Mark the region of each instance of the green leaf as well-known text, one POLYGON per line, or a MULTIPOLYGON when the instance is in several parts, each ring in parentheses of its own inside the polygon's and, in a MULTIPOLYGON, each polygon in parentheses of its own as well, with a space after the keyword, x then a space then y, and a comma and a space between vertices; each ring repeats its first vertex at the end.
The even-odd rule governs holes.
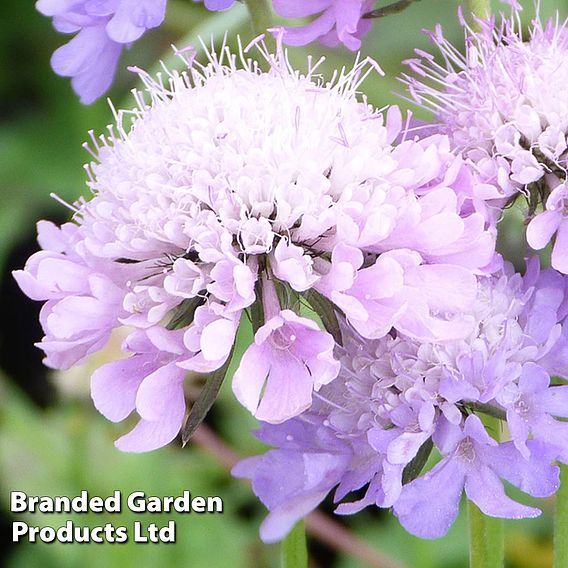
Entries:
POLYGON ((305 295, 306 299, 320 317, 325 328, 333 337, 336 343, 343 346, 341 332, 337 318, 334 305, 324 296, 313 289, 309 289, 305 295))
POLYGON ((194 318, 196 309, 205 302, 205 296, 197 296, 185 300, 175 308, 172 318, 166 326, 167 330, 173 330, 180 329, 189 325, 192 323, 194 318))
POLYGON ((264 311, 262 297, 263 299, 262 288, 262 282, 259 277, 255 285, 255 296, 256 298, 250 309, 251 316, 251 320, 253 331, 254 335, 263 324, 264 326, 264 311))
POLYGON ((299 521, 291 530, 282 543, 282 560, 281 564, 282 568, 308 568, 308 557, 306 545, 305 527, 303 521, 299 521))
POLYGON ((192 407, 182 431, 182 444, 185 446, 192 436, 197 428, 203 421, 216 400, 228 370, 234 349, 233 347, 224 365, 219 369, 210 374, 199 396, 192 407))
POLYGON ((409 7, 411 4, 421 0, 400 0, 388 5, 371 11, 364 14, 362 18, 367 19, 381 18, 392 14, 396 14, 401 12, 405 9, 409 7))
POLYGON ((403 470, 402 479, 403 486, 418 477, 428 460, 433 448, 433 442, 430 436, 422 445, 419 449, 416 455, 403 470))
POLYGON ((490 416, 498 419, 504 421, 506 420, 506 412, 503 410, 492 405, 483 403, 472 402, 465 405, 465 406, 473 411, 482 413, 488 416, 490 416))

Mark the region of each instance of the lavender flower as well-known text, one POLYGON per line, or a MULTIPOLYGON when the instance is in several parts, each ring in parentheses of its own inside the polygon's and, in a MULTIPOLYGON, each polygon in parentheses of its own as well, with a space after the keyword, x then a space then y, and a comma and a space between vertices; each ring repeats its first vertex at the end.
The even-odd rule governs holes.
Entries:
POLYGON ((254 342, 244 354, 239 367, 233 378, 233 389, 238 400, 260 420, 278 423, 299 414, 311 406, 312 392, 336 378, 339 370, 339 363, 333 358, 334 340, 330 334, 320 331, 316 323, 309 319, 297 316, 292 310, 280 310, 280 305, 272 282, 265 281, 263 287, 264 313, 266 322, 256 333, 254 342))
POLYGON ((123 47, 137 40, 148 30, 160 26, 164 19, 167 0, 104 0, 100 1, 84 0, 37 0, 36 7, 42 14, 52 17, 55 29, 62 33, 77 33, 75 37, 54 52, 51 61, 54 71, 59 75, 72 78, 72 86, 83 104, 90 104, 104 94, 111 85, 123 47))
POLYGON ((371 10, 375 4, 374 0, 274 0, 273 5, 277 14, 285 18, 303 18, 317 15, 311 22, 303 26, 285 27, 284 42, 290 45, 305 45, 319 39, 325 46, 336 47, 341 43, 351 50, 356 52, 361 46, 361 40, 369 31, 372 25, 372 19, 362 19, 363 15, 371 10))
POLYGON ((46 300, 41 319, 46 335, 40 346, 46 351, 46 365, 65 369, 102 348, 114 327, 130 326, 147 338, 143 342, 127 340, 124 347, 133 362, 112 364, 93 379, 94 404, 111 420, 125 417, 114 408, 136 410, 143 420, 119 447, 138 452, 171 440, 184 420, 180 369, 210 374, 227 364, 240 320, 252 319, 257 334, 234 378, 233 389, 245 406, 265 421, 279 422, 308 409, 312 394, 337 376, 338 366, 332 355, 335 311, 340 308, 363 336, 380 339, 394 327, 416 338, 451 340, 469 335, 474 319, 462 313, 476 296, 475 272, 480 272, 494 257, 494 232, 485 230, 483 216, 457 194, 471 193, 472 178, 460 157, 451 152, 447 138, 438 135, 422 140, 405 140, 400 112, 395 106, 383 115, 355 97, 360 83, 377 65, 365 59, 327 85, 315 80, 316 64, 305 77, 292 69, 281 51, 274 56, 259 48, 272 66, 266 74, 244 56, 241 70, 226 48, 205 67, 195 63, 184 74, 171 73, 167 85, 140 72, 149 94, 136 93, 137 109, 117 112, 117 126, 109 138, 94 139, 96 161, 88 166, 92 199, 74 204, 74 221, 60 228, 41 222, 38 234, 42 247, 15 276, 23 290, 34 299, 46 300), (329 329, 322 331, 297 313, 306 302, 320 312, 329 329), (170 415, 155 392, 160 383, 163 379, 165 397, 177 410, 170 415), (124 364, 136 368, 134 379, 122 377, 124 364), (107 384, 115 376, 115 391, 107 384))
POLYGON ((544 211, 531 219, 527 227, 527 242, 534 249, 539 250, 544 248, 550 241, 554 235, 556 235, 551 257, 552 266, 564 274, 568 274, 568 190, 565 181, 560 182, 558 178, 548 176, 547 181, 551 190, 544 206, 544 211))
MULTIPOLYGON (((331 47, 336 47, 341 43, 353 52, 361 48, 361 38, 367 34, 372 26, 372 20, 363 18, 364 14, 372 10, 375 0, 273 0, 273 7, 276 13, 283 18, 292 19, 311 17, 315 16, 310 23, 300 26, 285 26, 283 40, 287 45, 302 46, 319 39, 322 44, 331 47)), ((203 0, 207 9, 218 11, 227 9, 233 6, 235 0, 203 0)))
POLYGON ((530 441, 533 458, 526 462, 521 459, 511 443, 498 443, 489 436, 480 419, 472 414, 464 422, 463 429, 443 421, 438 429, 437 445, 446 456, 428 473, 404 486, 394 508, 394 512, 403 526, 414 535, 424 538, 438 538, 445 534, 457 516, 461 494, 464 489, 469 499, 477 505, 485 515, 506 518, 523 518, 539 516, 540 512, 537 508, 522 505, 506 496, 501 479, 506 480, 535 497, 547 497, 559 487, 557 467, 549 465, 555 456, 546 446, 530 441), (448 424, 447 432, 441 432, 444 424, 448 424))
POLYGON ((568 273, 568 236, 566 187, 568 156, 567 136, 568 124, 564 109, 568 104, 568 33, 564 24, 552 19, 543 27, 538 19, 534 20, 527 41, 523 39, 518 18, 518 2, 510 2, 513 11, 511 19, 501 18, 501 23, 481 22, 482 32, 475 32, 462 20, 466 35, 466 52, 463 56, 443 35, 439 27, 430 36, 441 52, 445 62, 441 65, 428 53, 417 51, 418 58, 407 61, 415 76, 404 75, 404 80, 417 103, 433 110, 441 124, 440 130, 451 137, 452 143, 474 164, 480 183, 476 184, 475 198, 487 204, 487 218, 493 222, 504 205, 522 194, 527 196, 529 225, 527 231, 528 244, 535 249, 543 249, 556 234, 552 255, 552 266, 564 273, 568 273))
POLYGON ((158 448, 170 442, 178 433, 185 415, 185 401, 183 383, 186 372, 178 363, 185 351, 183 343, 183 334, 178 331, 168 331, 162 328, 155 327, 145 332, 136 332, 130 335, 124 347, 135 354, 131 357, 104 365, 93 373, 91 384, 92 398, 98 410, 109 419, 115 422, 125 420, 135 409, 142 418, 131 432, 117 440, 116 446, 123 451, 146 451, 158 448))
POLYGON ((259 437, 277 448, 262 456, 247 459, 235 466, 234 475, 252 479, 254 491, 271 511, 260 532, 265 541, 280 540, 299 518, 315 507, 334 487, 338 514, 351 514, 367 506, 391 507, 403 526, 411 533, 428 539, 443 536, 457 517, 462 491, 487 515, 510 518, 533 517, 540 511, 520 504, 505 495, 502 479, 535 497, 550 496, 560 485, 554 459, 567 460, 568 441, 564 423, 556 419, 568 416, 568 385, 554 386, 549 377, 559 372, 559 363, 566 352, 565 325, 567 298, 567 278, 550 269, 540 271, 537 260, 532 259, 524 279, 507 265, 492 277, 479 277, 478 294, 469 311, 476 324, 467 339, 442 343, 412 339, 400 333, 370 342, 343 325, 343 347, 337 349, 342 363, 338 378, 315 393, 312 408, 297 417, 278 425, 263 425, 259 437), (477 415, 485 413, 507 420, 513 441, 498 441, 487 430, 477 415), (433 446, 442 457, 434 468, 420 476, 433 446), (348 493, 367 487, 360 501, 344 502, 348 493), (278 499, 271 499, 272 479, 278 479, 278 499), (284 462, 303 464, 284 472, 284 462))

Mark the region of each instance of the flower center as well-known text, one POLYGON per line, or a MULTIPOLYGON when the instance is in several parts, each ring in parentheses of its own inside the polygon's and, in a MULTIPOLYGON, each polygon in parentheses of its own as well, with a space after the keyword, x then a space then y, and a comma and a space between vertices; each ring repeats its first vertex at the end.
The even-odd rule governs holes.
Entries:
POLYGON ((272 344, 276 349, 281 350, 289 350, 296 340, 296 336, 287 326, 283 326, 272 333, 270 339, 272 344))
POLYGON ((530 407, 527 403, 523 398, 519 398, 514 404, 514 408, 516 413, 520 415, 520 417, 526 420, 528 419, 528 415, 530 411, 530 407))
POLYGON ((470 437, 466 437, 459 445, 457 452, 457 456, 470 463, 474 462, 476 458, 476 454, 473 442, 470 437))

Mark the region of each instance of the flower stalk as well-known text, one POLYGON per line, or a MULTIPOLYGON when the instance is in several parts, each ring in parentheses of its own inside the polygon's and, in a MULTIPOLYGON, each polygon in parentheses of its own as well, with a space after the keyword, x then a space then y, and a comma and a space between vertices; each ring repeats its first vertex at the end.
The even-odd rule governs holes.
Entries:
POLYGON ((503 528, 501 519, 485 516, 474 503, 468 500, 469 531, 470 541, 470 568, 502 568, 504 561, 504 549, 503 528))
POLYGON ((467 7, 470 14, 474 17, 482 19, 488 19, 491 14, 491 5, 490 0, 467 0, 467 7))
POLYGON ((282 545, 281 568, 307 568, 308 564, 308 557, 306 543, 305 528, 304 521, 299 521, 293 528, 286 538, 283 540, 282 545))
POLYGON ((568 466, 561 464, 560 471, 561 485, 557 493, 556 500, 554 535, 554 568, 560 568, 568 565, 568 466))
MULTIPOLYGON (((504 565, 504 544, 503 523, 502 519, 487 516, 472 502, 468 501, 469 536, 470 542, 470 568, 502 568, 504 565)), ((488 430, 498 439, 501 426, 500 420, 494 417, 484 416, 483 421, 488 430)))
POLYGON ((272 14, 271 5, 268 0, 245 0, 245 3, 249 12, 254 33, 258 35, 263 34, 272 26, 272 14))

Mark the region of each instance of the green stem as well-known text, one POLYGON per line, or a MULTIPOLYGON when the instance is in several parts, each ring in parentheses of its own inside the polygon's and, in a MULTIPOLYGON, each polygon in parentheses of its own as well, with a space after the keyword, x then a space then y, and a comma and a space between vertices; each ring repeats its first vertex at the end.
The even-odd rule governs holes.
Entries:
POLYGON ((468 18, 470 24, 473 30, 477 32, 481 31, 481 27, 477 22, 475 18, 483 20, 487 20, 491 15, 491 7, 490 0, 467 0, 467 4, 468 18))
POLYGON ((560 473, 561 485, 556 495, 555 529, 554 530, 554 568, 563 568, 568 566, 568 466, 560 464, 560 473))
MULTIPOLYGON (((503 568, 504 564, 504 542, 503 523, 502 519, 485 516, 474 503, 468 501, 469 530, 470 544, 470 568, 503 568)), ((484 424, 488 431, 499 441, 500 436, 501 422, 498 418, 485 415, 481 417, 484 424)))
MULTIPOLYGON (((472 403, 467 403, 467 407, 476 412, 485 414, 485 415, 496 418, 500 420, 506 420, 506 412, 496 407, 489 404, 479 403, 474 402, 472 403)), ((495 427, 495 424, 490 424, 489 427, 495 427)), ((499 426, 499 424, 496 425, 499 426)))
POLYGON ((304 521, 300 521, 294 526, 292 530, 284 540, 282 544, 281 568, 308 568, 308 557, 306 543, 305 530, 304 521))
POLYGON ((504 561, 504 550, 503 527, 502 520, 492 517, 488 517, 483 514, 475 504, 468 502, 470 545, 470 568, 502 568, 504 561))
POLYGON ((268 0, 244 0, 252 21, 252 25, 254 33, 259 35, 265 33, 272 25, 272 15, 271 2, 268 0))
POLYGON ((380 18, 399 13, 408 8, 411 4, 421 0, 397 0, 397 1, 382 7, 363 14, 363 19, 369 19, 380 18))
POLYGON ((467 0, 467 8, 470 14, 477 17, 481 19, 488 19, 491 14, 491 4, 490 0, 467 0))

